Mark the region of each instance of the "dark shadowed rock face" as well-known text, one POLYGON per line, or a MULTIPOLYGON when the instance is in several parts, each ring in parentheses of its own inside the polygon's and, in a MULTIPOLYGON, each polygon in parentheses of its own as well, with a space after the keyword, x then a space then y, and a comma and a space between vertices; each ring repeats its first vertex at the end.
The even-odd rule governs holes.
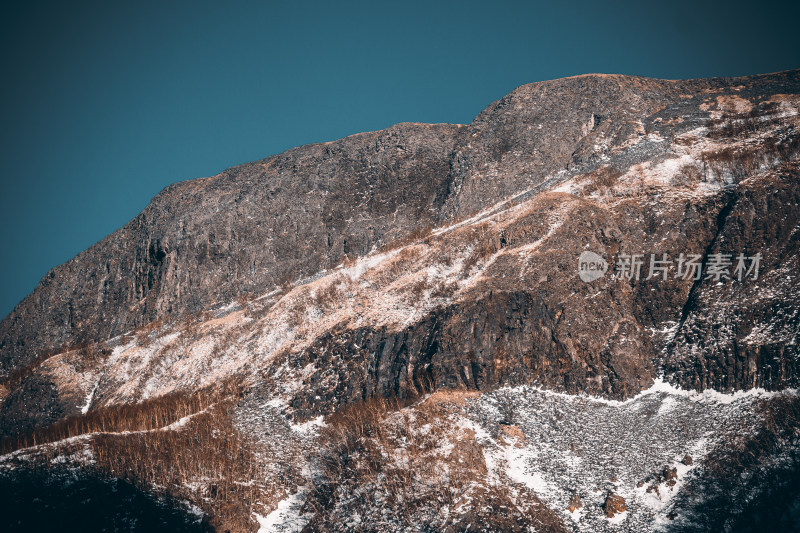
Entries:
POLYGON ((763 255, 758 282, 726 284, 704 279, 695 285, 686 301, 675 337, 665 348, 666 360, 665 370, 686 388, 727 390, 760 387, 772 390, 793 386, 800 375, 800 354, 797 343, 800 330, 800 282, 799 273, 800 231, 800 181, 797 176, 800 170, 796 165, 766 179, 751 183, 730 192, 727 201, 718 214, 718 225, 708 250, 709 254, 726 254, 739 250, 747 256, 763 255))
MULTIPOLYGON (((105 340, 156 320, 173 321, 245 294, 264 294, 287 280, 320 276, 340 263, 430 226, 446 226, 486 210, 500 211, 535 200, 524 216, 482 230, 480 236, 456 242, 444 233, 429 241, 451 256, 485 246, 484 271, 469 288, 401 328, 343 322, 311 339, 302 351, 287 350, 282 354, 293 368, 316 367, 306 378, 313 386, 295 396, 297 412, 313 415, 321 398, 340 403, 380 394, 410 395, 430 386, 463 386, 488 390, 501 384, 536 383, 560 390, 623 397, 634 395, 664 371, 682 385, 726 389, 759 386, 777 389, 797 382, 798 282, 798 201, 796 96, 800 91, 800 71, 751 78, 669 81, 620 76, 592 75, 525 85, 487 108, 469 126, 405 124, 328 143, 305 146, 207 178, 178 183, 165 189, 129 224, 52 272, 0 325, 0 361, 3 373, 31 362, 41 353, 64 345, 105 340), (612 259, 623 253, 761 253, 764 259, 759 283, 718 285, 714 280, 576 281, 577 256, 588 248, 612 259), (573 182, 572 192, 554 187, 573 182)), ((27 398, 48 383, 45 378, 13 390, 2 408, 6 423, 18 423, 27 398)), ((55 405, 34 410, 59 418, 61 408, 45 394, 39 401, 55 405)))
POLYGON ((102 479, 87 475, 77 475, 73 472, 56 470, 47 472, 25 472, 3 473, 0 477, 0 484, 4 497, 0 503, 0 520, 6 532, 55 531, 77 532, 82 531, 121 531, 142 532, 159 531, 190 532, 209 532, 214 530, 199 518, 191 514, 177 502, 157 498, 123 481, 102 479))

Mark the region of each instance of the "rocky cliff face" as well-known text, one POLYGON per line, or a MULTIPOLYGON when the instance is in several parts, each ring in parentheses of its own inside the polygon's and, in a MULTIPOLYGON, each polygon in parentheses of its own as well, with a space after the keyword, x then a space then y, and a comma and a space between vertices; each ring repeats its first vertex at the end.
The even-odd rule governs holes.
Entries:
POLYGON ((671 81, 592 74, 523 86, 489 107, 467 126, 408 124, 297 149, 209 177, 169 186, 131 223, 47 275, 36 290, 0 323, 0 360, 6 376, 0 414, 0 434, 20 434, 67 416, 95 412, 233 381, 294 424, 378 397, 393 397, 405 402, 439 389, 492 390, 530 385, 574 395, 587 394, 622 400, 648 389, 658 376, 686 388, 731 391, 756 387, 776 391, 798 386, 800 171, 800 71, 747 78, 671 81), (591 282, 579 276, 579 258, 589 251, 609 268, 591 282), (703 266, 699 277, 684 271, 689 257, 703 266))
POLYGON ((50 271, 34 291, 0 325, 0 356, 4 373, 17 364, 24 364, 43 351, 114 336, 155 320, 186 316, 219 302, 230 301, 243 293, 258 294, 286 280, 297 280, 338 264, 344 258, 366 255, 375 245, 433 224, 446 195, 449 155, 459 126, 399 124, 385 131, 355 135, 335 142, 301 147, 264 160, 236 167, 214 177, 173 184, 160 193, 141 214, 121 229, 68 262, 50 271))
MULTIPOLYGON (((796 95, 798 74, 792 72, 761 77, 673 82, 620 76, 592 75, 525 85, 487 108, 468 126, 399 124, 385 131, 358 135, 330 143, 302 147, 204 179, 188 181, 168 187, 135 220, 74 259, 48 273, 37 288, 0 325, 0 359, 4 372, 29 362, 44 351, 112 337, 153 320, 179 318, 245 293, 260 294, 287 279, 301 279, 337 265, 342 259, 363 256, 379 245, 401 238, 417 229, 464 218, 512 197, 520 202, 551 185, 606 165, 624 173, 639 164, 675 156, 675 140, 723 113, 763 106, 765 120, 775 122, 764 106, 779 105, 774 95, 796 95)), ((696 238, 697 250, 706 250, 711 235, 686 233, 696 238)), ((769 205, 753 205, 749 199, 750 218, 758 208, 769 214, 769 205)), ((751 233, 734 244, 760 243, 751 233)), ((791 210, 792 198, 771 200, 791 210)), ((715 225, 716 212, 710 212, 704 224, 715 225)), ((647 215, 649 227, 664 223, 647 215)), ((761 167, 776 166, 777 161, 764 161, 761 167)), ((780 225, 791 231, 789 220, 780 225)))

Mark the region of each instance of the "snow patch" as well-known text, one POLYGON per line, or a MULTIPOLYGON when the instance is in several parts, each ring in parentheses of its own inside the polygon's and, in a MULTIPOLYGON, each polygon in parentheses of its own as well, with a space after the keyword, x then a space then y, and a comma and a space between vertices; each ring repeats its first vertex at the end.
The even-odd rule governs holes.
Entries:
POLYGON ((306 525, 311 518, 304 515, 300 512, 305 501, 307 493, 306 489, 302 488, 295 493, 291 495, 279 502, 277 508, 265 516, 254 514, 259 524, 259 533, 293 533, 300 532, 306 525))

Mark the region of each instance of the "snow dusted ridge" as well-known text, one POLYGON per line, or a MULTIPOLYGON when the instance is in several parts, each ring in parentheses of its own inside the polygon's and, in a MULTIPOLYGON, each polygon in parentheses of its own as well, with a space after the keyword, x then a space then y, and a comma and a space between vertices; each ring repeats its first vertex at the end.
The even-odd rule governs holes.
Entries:
POLYGON ((275 509, 265 516, 255 515, 259 524, 259 533, 299 533, 305 527, 308 522, 308 518, 303 515, 301 510, 307 496, 307 490, 301 489, 295 493, 280 501, 275 509))
MULTIPOLYGON (((660 381, 637 396, 622 402, 585 396, 555 393, 529 386, 507 387, 483 394, 437 393, 413 405, 387 415, 382 424, 384 435, 365 438, 362 450, 378 447, 388 468, 401 467, 409 469, 406 490, 411 501, 424 501, 424 496, 454 482, 465 464, 474 463, 470 486, 452 504, 441 500, 433 507, 415 508, 429 526, 436 528, 485 500, 486 491, 502 490, 507 496, 502 509, 492 508, 496 516, 530 513, 531 497, 540 500, 559 517, 566 532, 622 532, 703 530, 692 508, 709 464, 708 458, 728 452, 730 434, 755 434, 763 420, 760 404, 798 396, 798 391, 769 392, 756 390, 731 393, 685 391, 660 381), (604 506, 607 495, 612 493, 625 499, 626 511, 608 518, 604 506), (567 509, 577 496, 581 504, 576 510, 567 509), (418 456, 409 451, 417 446, 425 452, 418 456)), ((337 496, 337 506, 329 511, 344 530, 383 519, 390 531, 415 531, 415 522, 403 524, 404 502, 397 502, 382 511, 374 504, 391 498, 379 478, 365 477, 354 480, 337 496)), ((308 487, 300 487, 272 506, 270 513, 255 513, 262 533, 300 531, 311 518, 303 512, 308 487)), ((371 459, 356 450, 352 458, 354 475, 371 459)), ((741 511, 732 505, 731 516, 741 511)), ((313 473, 306 472, 310 484, 313 473)))
MULTIPOLYGON (((671 531, 674 525, 691 528, 693 519, 679 496, 690 495, 703 475, 707 457, 725 450, 727 433, 755 432, 761 422, 759 403, 798 395, 798 391, 769 392, 757 389, 732 393, 686 391, 658 380, 650 388, 625 401, 553 392, 530 386, 505 387, 489 393, 438 393, 386 417, 383 426, 397 443, 408 442, 403 427, 436 443, 427 453, 443 462, 434 468, 444 470, 443 483, 452 475, 453 460, 469 441, 474 442, 487 471, 475 479, 469 498, 479 498, 480 491, 501 487, 508 490, 509 504, 524 510, 534 496, 559 515, 566 530, 577 532, 614 532, 671 531), (605 515, 604 500, 610 492, 625 498, 627 510, 610 518, 605 515), (582 506, 574 511, 566 509, 577 495, 582 506), (446 407, 431 420, 431 404, 446 407), (673 483, 662 476, 667 469, 675 469, 673 483)), ((247 396, 237 411, 237 425, 248 434, 260 437, 272 453, 261 458, 279 471, 283 464, 275 462, 275 443, 291 451, 293 464, 303 465, 305 481, 276 501, 266 500, 253 514, 259 533, 297 533, 307 526, 312 517, 306 505, 316 476, 319 430, 326 426, 321 417, 293 425, 281 415, 287 405, 277 398, 264 403, 256 396, 247 396)), ((55 456, 54 463, 84 466, 93 462, 86 435, 46 447, 69 445, 74 452, 55 456)), ((441 524, 469 507, 469 499, 460 501, 453 507, 441 503, 428 519, 441 524)), ((0 458, 0 465, 6 469, 41 451, 41 446, 0 458)), ((194 416, 189 416, 155 431, 181 431, 194 416)), ((390 463, 409 466, 405 450, 396 449, 390 463)), ((342 515, 342 524, 356 525, 374 518, 342 515)), ((357 499, 359 491, 378 491, 382 488, 365 485, 340 497, 357 499)), ((419 483, 424 494, 424 477, 433 473, 423 464, 419 483)), ((413 531, 397 524, 387 527, 392 531, 413 531)), ((346 498, 341 505, 354 505, 346 498)))
POLYGON ((725 393, 710 389, 699 391, 683 389, 667 382, 659 376, 654 382, 652 386, 642 391, 633 397, 625 400, 616 400, 583 394, 575 395, 560 393, 539 388, 534 389, 540 393, 564 399, 600 403, 614 407, 622 407, 640 400, 649 395, 662 394, 685 398, 694 402, 717 404, 727 404, 746 399, 764 399, 771 398, 785 394, 797 394, 798 389, 787 389, 779 392, 766 390, 762 388, 756 388, 725 393))
POLYGON ((760 401, 799 394, 795 389, 778 393, 754 390, 725 394, 714 391, 697 392, 681 390, 659 380, 652 387, 624 402, 554 393, 526 386, 501 389, 480 398, 463 422, 475 429, 489 464, 493 465, 496 474, 501 473, 532 490, 553 509, 558 511, 572 531, 602 532, 666 530, 677 523, 686 526, 691 523, 683 510, 674 506, 675 497, 702 475, 704 461, 708 455, 725 449, 727 432, 756 431, 762 418, 756 407, 760 401), (628 511, 609 520, 602 510, 607 493, 615 493, 625 498, 628 511), (498 420, 520 429, 519 437, 492 438, 498 420), (575 494, 583 501, 583 507, 570 513, 566 508, 575 494), (666 468, 675 468, 677 476, 674 483, 667 483, 662 476, 666 468), (667 516, 674 512, 674 520, 667 516))
MULTIPOLYGON (((444 262, 440 262, 441 244, 413 243, 385 253, 376 253, 325 273, 316 279, 300 284, 287 292, 273 291, 243 303, 234 301, 186 323, 173 324, 145 333, 136 332, 109 340, 112 354, 89 374, 76 374, 74 369, 84 357, 78 351, 59 354, 46 361, 43 367, 64 393, 85 398, 80 412, 86 413, 90 407, 141 400, 179 390, 191 390, 212 384, 232 375, 257 379, 256 371, 266 366, 275 353, 301 350, 334 326, 349 321, 352 327, 384 327, 399 330, 415 323, 433 309, 456 301, 482 279, 486 270, 501 257, 521 257, 546 243, 560 226, 567 205, 552 216, 546 233, 534 242, 517 247, 500 250, 476 265, 465 263, 473 251, 471 245, 457 250, 444 262), (427 287, 421 295, 410 292, 421 283, 427 287), (434 294, 442 287, 447 287, 448 293, 434 294)), ((440 239, 469 239, 477 231, 474 224, 482 224, 499 230, 520 217, 529 216, 530 206, 522 205, 476 217, 473 223, 439 230, 440 239)))
MULTIPOLYGON (((495 282, 501 277, 527 279, 554 276, 544 268, 563 267, 572 252, 564 247, 566 241, 574 240, 574 219, 591 204, 620 218, 633 198, 640 198, 642 186, 656 187, 667 200, 696 202, 729 187, 730 171, 707 165, 707 154, 724 146, 721 140, 708 138, 706 126, 687 130, 654 160, 635 164, 608 187, 595 188, 592 173, 565 178, 562 171, 544 181, 545 187, 520 192, 465 220, 433 230, 430 237, 386 252, 377 252, 305 280, 288 290, 275 289, 250 299, 222 304, 189 320, 110 339, 104 344, 113 351, 108 358, 88 365, 80 352, 59 353, 41 366, 63 396, 74 398, 81 414, 97 406, 140 400, 178 390, 194 390, 236 375, 254 383, 261 379, 260 373, 279 354, 298 353, 343 323, 349 329, 367 328, 399 331, 418 323, 432 311, 472 298, 481 287, 495 282), (529 233, 512 246, 498 246, 484 256, 475 257, 485 235, 497 236, 521 226, 529 233), (559 250, 563 257, 554 266, 551 250, 559 250), (547 217, 540 217, 540 210, 547 210, 547 217)), ((781 121, 753 137, 723 143, 726 148, 746 149, 778 128, 799 127, 796 98, 776 98, 781 121)), ((763 323, 746 338, 756 343, 777 327, 790 345, 796 338, 785 321, 779 325, 763 323)), ((657 136, 634 133, 625 149, 647 151, 666 142, 657 136)), ((653 202, 655 212, 668 212, 673 203, 653 202)), ((609 150, 601 134, 597 148, 602 155, 609 150)), ((743 104, 725 100, 720 109, 743 104)), ((776 163, 768 158, 759 164, 765 168, 776 163)), ((288 391, 294 384, 287 382, 280 385, 288 391)), ((297 379, 303 379, 294 371, 287 371, 297 379)), ((669 228, 662 241, 674 230, 669 228)))
MULTIPOLYGON (((112 434, 120 442, 141 442, 132 451, 136 466, 160 440, 192 448, 199 438, 217 453, 224 441, 238 448, 230 479, 216 479, 223 454, 194 471, 173 456, 179 473, 150 481, 160 490, 172 482, 207 510, 217 503, 240 502, 238 520, 264 532, 376 530, 399 531, 468 531, 475 523, 494 531, 658 531, 697 527, 697 508, 714 484, 738 496, 724 511, 734 513, 759 496, 745 483, 791 462, 797 454, 797 430, 763 415, 766 406, 796 405, 798 336, 797 211, 798 97, 778 95, 755 104, 744 98, 702 93, 679 98, 670 109, 656 105, 647 118, 625 111, 619 124, 592 111, 583 121, 574 152, 557 155, 555 168, 537 155, 543 123, 525 124, 525 138, 462 163, 465 182, 452 182, 472 203, 443 205, 441 210, 465 215, 430 219, 447 221, 330 268, 342 255, 317 272, 226 301, 171 323, 155 322, 123 335, 53 356, 34 367, 30 374, 53 388, 63 414, 88 415, 111 406, 150 405, 171 392, 179 399, 210 386, 226 395, 205 412, 176 416, 148 431, 93 433, 21 450, 0 458, 3 468, 64 447, 57 461, 91 465, 90 445, 112 434), (576 258, 587 249, 611 259, 619 253, 743 251, 763 245, 765 269, 757 284, 680 279, 664 282, 602 278, 586 284, 577 277, 576 258), (730 448, 766 433, 753 454, 760 462, 735 466, 722 479, 718 465, 730 448), (705 98, 701 114, 685 102, 705 98), (374 407, 386 396, 399 403, 374 407), (683 390, 671 382, 706 391, 683 390)), ((497 108, 523 113, 546 103, 522 89, 497 108)), ((19 392, 42 385, 23 381, 0 406, 19 403, 19 392)), ((374 148, 382 155, 393 144, 381 136, 374 148)))

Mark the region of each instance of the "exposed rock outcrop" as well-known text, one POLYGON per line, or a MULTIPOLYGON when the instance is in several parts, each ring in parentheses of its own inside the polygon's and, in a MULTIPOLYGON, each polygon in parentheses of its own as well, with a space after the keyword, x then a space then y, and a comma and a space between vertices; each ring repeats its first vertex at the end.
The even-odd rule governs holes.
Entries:
POLYGON ((239 373, 247 380, 298 378, 304 383, 290 394, 293 416, 307 418, 374 395, 409 397, 433 388, 458 387, 486 390, 507 384, 535 384, 561 391, 627 398, 641 391, 661 372, 684 387, 728 389, 759 387, 776 390, 797 384, 800 286, 797 275, 800 186, 798 180, 800 70, 750 78, 668 81, 622 76, 591 75, 525 85, 487 108, 469 126, 405 124, 328 143, 302 147, 207 178, 170 185, 132 222, 47 275, 33 293, 0 323, 0 373, 18 372, 0 409, 0 431, 14 434, 77 412, 76 396, 108 404, 205 384, 239 373), (717 254, 761 256, 758 279, 677 277, 674 267, 667 279, 648 275, 650 258, 696 253, 704 263, 717 254), (256 297, 262 317, 246 317, 209 351, 202 337, 219 324, 197 313, 256 297), (612 270, 588 284, 577 277, 578 257, 587 250, 601 255, 612 270), (75 351, 46 358, 52 350, 81 343, 102 345, 106 357, 86 362, 75 351), (629 279, 613 275, 625 254, 642 254, 641 276, 629 279), (154 324, 134 350, 125 338, 111 339, 144 324, 154 324), (195 324, 178 342, 146 346, 188 322, 195 324), (366 259, 357 273, 349 266, 384 244, 396 251, 366 259), (84 367, 64 377, 65 368, 79 360, 84 367), (342 290, 336 277, 349 268, 342 290), (331 291, 325 306, 320 303, 323 291, 331 291))
POLYGON ((606 498, 604 505, 604 510, 607 517, 612 519, 617 514, 622 513, 626 511, 626 501, 623 497, 613 493, 609 493, 606 498))

